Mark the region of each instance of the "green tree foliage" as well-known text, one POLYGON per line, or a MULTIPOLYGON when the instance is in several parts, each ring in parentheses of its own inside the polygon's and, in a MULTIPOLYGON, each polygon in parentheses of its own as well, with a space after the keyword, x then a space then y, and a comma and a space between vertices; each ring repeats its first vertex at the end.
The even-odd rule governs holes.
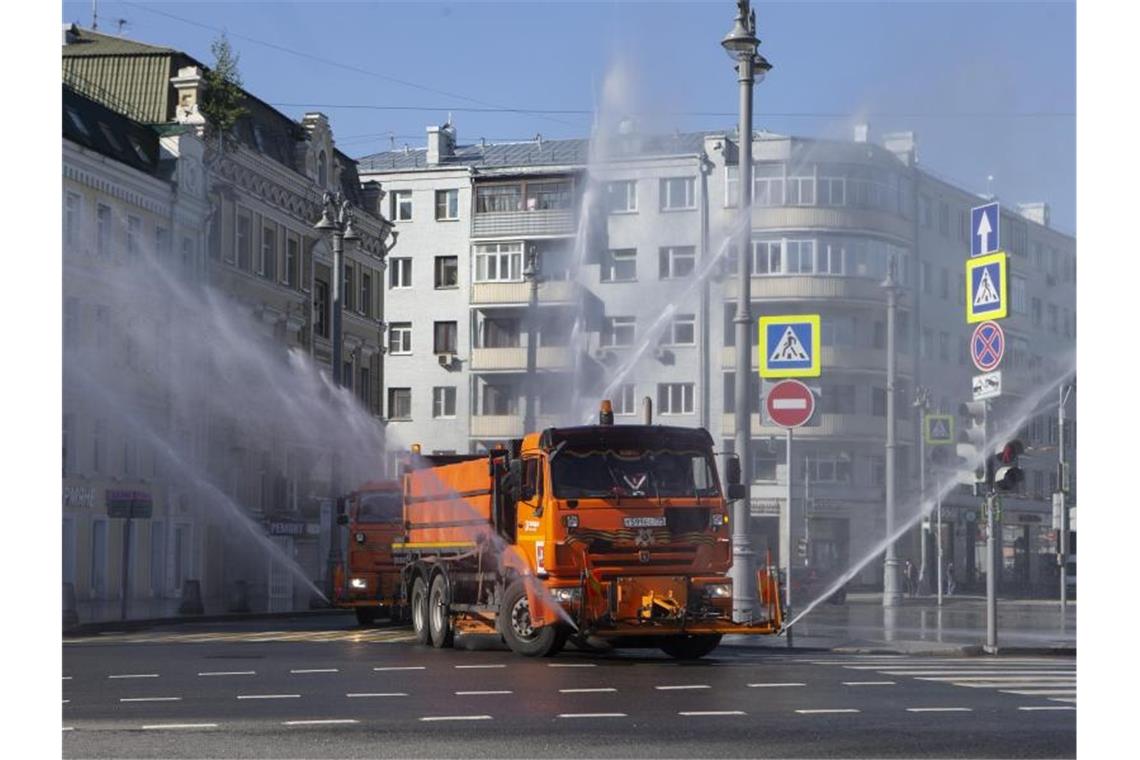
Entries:
POLYGON ((233 126, 248 112, 243 104, 245 97, 242 87, 242 81, 237 66, 238 58, 224 33, 211 44, 211 51, 215 58, 215 66, 204 74, 204 87, 200 109, 207 120, 207 134, 217 140, 221 149, 233 142, 233 126))

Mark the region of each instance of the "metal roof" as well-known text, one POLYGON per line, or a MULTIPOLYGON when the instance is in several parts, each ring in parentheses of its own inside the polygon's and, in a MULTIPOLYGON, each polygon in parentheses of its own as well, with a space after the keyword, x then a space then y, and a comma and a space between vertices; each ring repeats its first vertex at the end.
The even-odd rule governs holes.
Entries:
POLYGON ((157 133, 146 125, 134 121, 63 84, 63 108, 62 131, 64 138, 146 173, 156 176, 160 176, 159 141, 157 133))

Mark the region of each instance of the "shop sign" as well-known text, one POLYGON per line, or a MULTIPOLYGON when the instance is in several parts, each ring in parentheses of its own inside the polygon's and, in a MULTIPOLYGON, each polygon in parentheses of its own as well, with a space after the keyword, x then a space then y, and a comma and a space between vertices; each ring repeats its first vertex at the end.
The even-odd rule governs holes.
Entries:
POLYGON ((306 523, 297 521, 282 521, 269 521, 267 525, 269 535, 293 536, 300 536, 305 534, 306 523))
POLYGON ((95 488, 88 486, 63 485, 63 506, 66 508, 82 508, 93 509, 95 505, 95 488))

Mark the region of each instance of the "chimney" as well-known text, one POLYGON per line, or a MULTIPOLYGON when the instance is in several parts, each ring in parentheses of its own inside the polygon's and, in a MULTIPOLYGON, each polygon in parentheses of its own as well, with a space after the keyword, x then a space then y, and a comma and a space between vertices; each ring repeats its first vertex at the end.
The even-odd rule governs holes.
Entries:
POLYGON ((892 133, 883 135, 882 140, 883 147, 894 154, 900 161, 909 166, 917 164, 917 147, 914 131, 906 131, 904 132, 892 133))
POLYGON ((864 143, 868 142, 869 132, 869 124, 865 123, 859 123, 854 126, 854 142, 859 143, 864 143))
POLYGON ((456 141, 456 130, 449 120, 446 124, 439 126, 431 126, 427 128, 428 139, 426 160, 429 166, 437 166, 445 159, 453 157, 456 141))
POLYGON ((63 34, 62 43, 64 46, 76 43, 79 39, 79 30, 75 23, 63 25, 63 34))
POLYGON ((1029 220, 1047 227, 1050 227, 1050 209, 1047 202, 1034 202, 1017 204, 1017 209, 1020 215, 1029 220))
POLYGON ((170 80, 177 93, 177 102, 175 112, 175 118, 178 123, 191 125, 197 128, 200 135, 204 129, 206 121, 199 109, 204 83, 201 70, 197 66, 179 67, 178 75, 170 80))
POLYGON ((364 209, 377 216, 381 217, 383 216, 381 203, 386 194, 382 189, 380 181, 370 180, 363 183, 361 187, 362 205, 364 209))

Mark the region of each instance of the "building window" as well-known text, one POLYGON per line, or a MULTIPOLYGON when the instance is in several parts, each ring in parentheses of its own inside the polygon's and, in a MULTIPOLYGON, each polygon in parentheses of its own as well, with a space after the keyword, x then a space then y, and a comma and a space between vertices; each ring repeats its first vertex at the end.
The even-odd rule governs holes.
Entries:
POLYGON ((104 448, 106 444, 106 427, 105 420, 99 418, 94 421, 93 430, 92 463, 92 473, 100 473, 104 465, 104 448))
POLYGON ((616 401, 614 405, 614 411, 615 415, 632 415, 636 414, 635 388, 635 384, 622 384, 619 388, 616 397, 616 401))
POLYGON ((884 388, 872 387, 872 416, 886 417, 887 393, 884 388))
POLYGON ((409 256, 402 258, 393 258, 389 260, 390 272, 390 288, 394 289, 405 288, 410 288, 412 285, 412 260, 409 256))
POLYGON ((659 275, 661 279, 677 279, 685 277, 691 274, 695 267, 695 248, 691 246, 675 246, 673 247, 664 247, 659 250, 659 275))
POLYGON ((276 281, 277 257, 277 238, 275 226, 265 225, 262 231, 261 255, 258 264, 258 274, 272 281, 276 281))
POLYGON ((817 182, 819 198, 819 205, 824 206, 845 206, 844 178, 840 177, 819 177, 817 182))
POLYGON ((1042 302, 1040 298, 1032 297, 1030 301, 1030 309, 1032 324, 1036 327, 1040 327, 1042 323, 1042 302))
POLYGON ((809 479, 814 482, 829 483, 851 483, 851 455, 845 452, 836 454, 821 455, 809 458, 807 463, 809 479))
POLYGON ((296 287, 298 280, 297 276, 299 243, 294 237, 290 236, 287 241, 286 249, 285 270, 285 283, 291 287, 296 287))
POLYGON ((354 271, 352 266, 346 263, 344 266, 343 283, 343 292, 344 308, 348 310, 353 310, 355 306, 354 271))
POLYGON ((64 306, 63 344, 66 349, 78 345, 78 341, 80 320, 80 307, 79 300, 75 297, 65 297, 64 306))
POLYGON ((788 240, 785 245, 786 263, 786 270, 788 274, 810 274, 814 272, 815 240, 788 240))
POLYGON ((458 287, 458 256, 437 256, 435 259, 435 289, 441 289, 454 288, 458 287))
POLYGON ((526 182, 526 207, 527 211, 569 209, 573 207, 572 184, 568 181, 546 181, 542 182, 526 182))
POLYGON ((1072 312, 1067 308, 1063 310, 1063 318, 1064 336, 1067 338, 1075 337, 1073 327, 1072 312))
POLYGON ((515 243, 499 243, 476 245, 475 250, 475 282, 522 282, 522 259, 523 245, 520 241, 515 243))
POLYGON ((480 324, 479 340, 481 348, 516 348, 520 346, 520 337, 519 320, 510 318, 485 318, 480 324))
POLYGON ((682 314, 674 317, 661 339, 661 345, 681 346, 686 345, 695 345, 695 314, 682 314))
POLYGON ((342 367, 342 372, 341 377, 343 386, 351 392, 353 389, 353 381, 354 377, 353 370, 353 363, 350 361, 344 361, 342 367))
POLYGON ((371 402, 371 380, 369 367, 365 366, 361 366, 359 372, 358 396, 362 403, 366 408, 370 406, 371 402))
POLYGON ((328 323, 327 319, 329 303, 329 290, 328 285, 324 280, 316 279, 314 287, 314 299, 315 321, 314 330, 317 336, 328 338, 328 323))
POLYGON ((318 176, 318 183, 321 188, 325 188, 328 184, 327 169, 327 157, 326 152, 322 150, 319 154, 317 162, 318 176))
POLYGON ((1047 304, 1048 322, 1048 328, 1050 333, 1056 334, 1058 331, 1058 307, 1053 304, 1047 304))
POLYGON ((657 385, 658 405, 659 413, 663 415, 682 414, 693 414, 694 383, 668 383, 657 385))
POLYGON ((782 164, 756 164, 753 168, 753 206, 779 206, 784 205, 784 169, 782 164))
POLYGON ((513 212, 521 210, 521 186, 513 184, 509 185, 488 185, 476 187, 476 213, 494 213, 513 212))
POLYGON ((949 271, 943 267, 939 271, 939 293, 941 298, 947 300, 949 299, 949 271))
POLYGON ((854 346, 857 332, 857 322, 855 317, 849 317, 845 316, 839 317, 824 316, 821 320, 820 331, 820 339, 821 345, 832 346, 854 346))
POLYGON ((411 420, 411 388, 389 388, 388 393, 388 418, 394 420, 411 420))
POLYGON ((494 385, 488 384, 483 387, 481 414, 498 416, 507 415, 513 415, 517 413, 517 401, 513 388, 506 385, 494 385))
POLYGON ((1010 290, 1010 308, 1013 313, 1018 314, 1026 314, 1029 310, 1029 304, 1027 298, 1027 282, 1025 278, 1011 275, 1009 284, 1010 290))
POLYGON ((933 352, 933 330, 930 328, 923 328, 920 333, 919 358, 926 359, 932 358, 933 352))
POLYGON ((752 273, 756 275, 779 274, 782 268, 781 264, 782 246, 782 241, 752 241, 752 273))
POLYGON ((616 347, 629 346, 633 344, 635 335, 635 316, 615 316, 605 318, 604 328, 601 337, 601 345, 605 347, 616 347))
POLYGON ((181 244, 181 263, 183 268, 189 272, 194 268, 196 261, 196 248, 195 243, 191 237, 183 237, 181 244))
POLYGON ((940 202, 939 209, 939 233, 943 236, 949 238, 950 234, 950 214, 949 205, 945 202, 940 202))
POLYGON ((110 256, 112 252, 112 212, 109 206, 102 204, 97 204, 97 253, 101 256, 110 256))
MULTIPOLYGON (((810 206, 815 204, 814 181, 814 176, 789 176, 786 180, 786 205, 797 205, 810 206)), ((803 168, 797 168, 796 171, 803 171, 803 168)))
POLYGON ((435 190, 435 216, 436 220, 456 220, 459 218, 458 207, 459 189, 435 190))
POLYGON ((961 366, 966 366, 970 360, 969 357, 969 340, 964 337, 959 337, 958 364, 961 366))
POLYGON ((360 311, 367 317, 371 318, 372 314, 372 278, 370 273, 366 271, 361 273, 360 311))
POLYGON ((456 387, 452 386, 438 386, 433 388, 433 410, 432 414, 433 418, 454 418, 456 415, 456 387))
POLYGON ((127 235, 126 239, 128 256, 133 259, 138 257, 140 251, 141 221, 138 217, 128 216, 127 221, 127 235))
POLYGON ((692 209, 696 207, 695 194, 695 180, 691 177, 678 177, 674 178, 664 178, 660 180, 660 210, 692 209))
POLYGON ((392 192, 392 217, 394 221, 408 221, 412 220, 412 190, 396 190, 392 192))
POLYGON ((931 265, 927 262, 923 261, 920 265, 921 288, 923 293, 927 294, 931 294, 933 290, 933 278, 931 265))
POLYGON ((854 385, 846 384, 828 386, 822 390, 821 399, 822 413, 835 414, 856 414, 856 390, 854 385))
POLYGON ((635 180, 617 181, 608 183, 606 187, 607 199, 607 206, 610 213, 632 213, 637 211, 637 184, 635 180))
POLYGON ((238 267, 245 271, 251 271, 252 263, 251 216, 247 213, 239 212, 237 219, 236 241, 237 261, 238 267))
POLYGON ((64 234, 64 242, 68 245, 75 245, 79 239, 81 220, 82 198, 78 193, 67 192, 65 199, 64 234))
POLYGON ((155 230, 155 248, 154 253, 157 258, 163 258, 170 252, 171 240, 170 231, 164 227, 158 226, 155 230))
POLYGON ((957 299, 959 303, 963 303, 965 300, 965 277, 962 273, 957 276, 957 299))
POLYGON ((456 354, 458 341, 457 338, 457 322, 453 321, 438 321, 434 323, 434 354, 456 354))
POLYGON ((939 358, 943 361, 949 361, 949 347, 950 335, 946 332, 939 332, 939 358))
POLYGON ((600 281, 605 282, 624 282, 636 280, 636 249, 618 249, 606 251, 600 273, 600 281))
POLYGON ((752 481, 777 482, 777 468, 785 462, 785 456, 782 452, 782 444, 776 444, 769 441, 767 447, 756 441, 751 449, 752 457, 752 481))
POLYGON ((845 251, 841 244, 836 243, 821 241, 819 247, 819 253, 818 270, 820 274, 825 274, 842 275, 845 271, 845 251))
POLYGON ((62 476, 67 477, 69 472, 74 472, 75 443, 74 439, 75 433, 75 414, 65 413, 63 416, 62 443, 62 476))
POLYGON ((932 225, 931 200, 928 196, 920 195, 918 197, 919 221, 921 226, 930 229, 932 225))
POLYGON ((411 354, 412 350, 412 327, 410 322, 405 322, 401 323, 392 323, 389 327, 389 354, 394 355, 404 355, 411 354))
POLYGON ((886 324, 882 321, 875 321, 873 326, 872 343, 872 348, 879 349, 884 349, 886 345, 886 324))

